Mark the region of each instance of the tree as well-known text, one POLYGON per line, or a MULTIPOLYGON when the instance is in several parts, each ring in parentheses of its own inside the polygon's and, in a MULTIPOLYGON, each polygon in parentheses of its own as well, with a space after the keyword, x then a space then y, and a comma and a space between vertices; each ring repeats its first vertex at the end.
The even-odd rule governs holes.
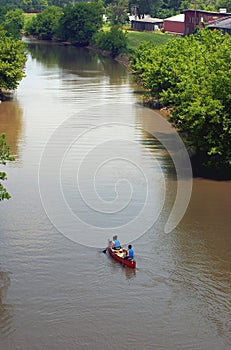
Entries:
POLYGON ((228 13, 230 13, 231 11, 231 1, 229 0, 217 0, 216 3, 216 7, 217 9, 222 8, 226 8, 228 13))
POLYGON ((64 13, 60 21, 60 26, 58 32, 60 39, 72 42, 73 44, 80 45, 88 45, 90 42, 93 36, 102 26, 103 22, 102 18, 103 12, 103 8, 102 3, 98 2, 80 2, 73 5, 69 5, 64 8, 64 13))
POLYGON ((0 88, 12 90, 16 89, 18 85, 21 80, 25 75, 24 69, 23 68, 25 64, 26 60, 26 47, 24 43, 20 40, 16 40, 10 37, 7 37, 4 32, 0 32, 0 88))
POLYGON ((122 30, 120 26, 113 25, 110 29, 109 31, 104 31, 104 30, 97 32, 95 36, 93 37, 94 43, 96 46, 98 48, 112 52, 111 53, 112 57, 115 57, 119 55, 127 52, 127 33, 122 30))
POLYGON ((5 16, 5 20, 3 24, 3 27, 6 31, 8 35, 10 35, 16 39, 19 39, 24 25, 24 15, 22 10, 21 9, 17 9, 15 10, 11 10, 7 12, 5 16))
MULTIPOLYGON (((1 136, 0 134, 0 165, 5 165, 7 160, 12 161, 14 160, 14 158, 10 156, 10 149, 6 142, 5 135, 6 134, 2 134, 1 136)), ((0 181, 0 201, 1 201, 5 199, 10 199, 11 197, 10 195, 4 187, 0 181)), ((0 172, 0 180, 3 181, 7 179, 7 174, 4 172, 0 172)))
POLYGON ((231 120, 230 116, 231 94, 231 36, 207 29, 188 37, 171 40, 165 45, 155 49, 143 44, 134 57, 132 65, 146 89, 150 91, 151 96, 155 96, 164 105, 169 107, 171 111, 170 121, 184 137, 190 151, 206 166, 220 168, 229 166, 231 158, 231 120))
POLYGON ((63 14, 63 12, 61 8, 54 6, 50 6, 36 16, 32 17, 31 21, 28 22, 25 29, 27 34, 30 34, 36 36, 40 39, 45 40, 50 40, 54 38, 57 32, 57 30, 59 26, 60 20, 63 14))
POLYGON ((28 12, 39 12, 45 9, 48 5, 47 0, 22 0, 19 5, 23 10, 23 11, 28 12))
POLYGON ((116 25, 119 24, 124 24, 126 21, 128 17, 128 0, 115 0, 108 4, 106 13, 110 20, 112 24, 116 25))
POLYGON ((54 6, 63 7, 71 3, 73 3, 73 1, 71 0, 48 0, 48 5, 50 6, 54 6))
POLYGON ((153 17, 167 17, 174 13, 174 11, 169 5, 167 0, 139 0, 135 1, 131 0, 129 1, 130 7, 130 12, 134 15, 136 14, 135 13, 140 17, 144 15, 144 14, 149 15, 153 17))

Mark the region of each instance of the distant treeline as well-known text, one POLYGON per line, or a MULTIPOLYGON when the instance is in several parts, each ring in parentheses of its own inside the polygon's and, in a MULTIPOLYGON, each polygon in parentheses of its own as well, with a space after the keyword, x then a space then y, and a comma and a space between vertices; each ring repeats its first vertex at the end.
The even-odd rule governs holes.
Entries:
MULTIPOLYGON (((99 2, 103 5, 105 9, 109 6, 110 8, 115 6, 122 9, 122 11, 125 7, 127 12, 133 15, 141 16, 144 14, 148 14, 155 17, 165 18, 181 12, 185 9, 190 8, 195 8, 203 10, 217 11, 221 8, 226 8, 227 12, 231 12, 231 0, 197 0, 196 2, 193 0, 135 0, 137 1, 129 0, 102 0, 100 1, 96 0, 93 2, 99 2)), ((6 12, 11 9, 20 8, 26 12, 39 12, 43 10, 49 6, 57 6, 63 8, 67 5, 76 3, 81 2, 88 2, 85 0, 80 1, 76 0, 8 0, 0 0, 0 12, 6 12)))

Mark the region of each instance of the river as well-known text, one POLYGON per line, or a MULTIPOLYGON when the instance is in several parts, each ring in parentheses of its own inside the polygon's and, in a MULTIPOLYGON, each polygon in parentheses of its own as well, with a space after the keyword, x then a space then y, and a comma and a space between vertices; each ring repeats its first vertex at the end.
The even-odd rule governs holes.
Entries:
POLYGON ((1 203, 0 242, 0 350, 126 349, 186 350, 229 350, 231 346, 231 181, 219 182, 196 178, 191 181, 189 172, 182 178, 177 180, 178 166, 172 158, 171 147, 166 147, 168 137, 173 131, 161 128, 161 117, 155 112, 142 107, 132 75, 120 64, 87 49, 28 41, 29 52, 26 67, 26 76, 20 84, 14 99, 0 104, 0 132, 5 132, 15 160, 4 167, 8 177, 5 185, 13 198, 1 203), (123 243, 133 242, 138 269, 124 268, 102 252, 112 234, 117 234, 123 243), (178 192, 183 205, 178 212, 174 212, 171 230, 165 228, 178 192))

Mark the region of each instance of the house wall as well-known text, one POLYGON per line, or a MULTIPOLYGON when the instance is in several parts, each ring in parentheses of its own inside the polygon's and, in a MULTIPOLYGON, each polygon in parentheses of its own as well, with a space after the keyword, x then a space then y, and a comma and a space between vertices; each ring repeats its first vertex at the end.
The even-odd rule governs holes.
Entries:
POLYGON ((171 33, 182 34, 183 36, 184 32, 184 22, 171 21, 165 20, 164 21, 164 30, 167 32, 171 33))

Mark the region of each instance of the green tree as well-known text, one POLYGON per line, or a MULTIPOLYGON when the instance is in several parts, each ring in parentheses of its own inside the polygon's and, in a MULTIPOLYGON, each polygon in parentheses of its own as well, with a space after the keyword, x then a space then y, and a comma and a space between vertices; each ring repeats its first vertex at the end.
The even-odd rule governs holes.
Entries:
POLYGON ((32 0, 22 0, 21 2, 21 6, 23 10, 23 11, 27 12, 28 11, 32 11, 33 9, 32 0))
POLYGON ((127 33, 122 30, 120 26, 113 25, 110 29, 109 31, 104 31, 104 30, 97 32, 95 36, 93 38, 93 42, 95 46, 103 50, 106 50, 111 52, 112 57, 116 57, 118 55, 126 53, 128 49, 127 48, 127 33))
POLYGON ((38 14, 34 17, 32 17, 31 21, 28 22, 25 29, 26 33, 29 34, 36 36, 40 39, 45 40, 50 40, 54 38, 56 34, 57 30, 59 26, 60 20, 63 14, 63 12, 61 8, 55 6, 52 6, 48 7, 42 12, 38 14))
POLYGON ((39 12, 45 9, 48 5, 48 4, 47 0, 21 0, 21 2, 17 5, 19 6, 24 10, 22 11, 29 12, 39 12))
POLYGON ((102 17, 104 10, 101 2, 80 2, 73 5, 69 5, 64 8, 64 14, 60 21, 60 25, 58 33, 60 39, 64 40, 69 41, 77 45, 88 45, 90 42, 94 34, 102 27, 103 21, 102 17))
MULTIPOLYGON (((10 149, 6 142, 5 135, 6 134, 1 134, 0 137, 0 165, 5 165, 7 160, 9 161, 13 161, 14 159, 14 158, 10 156, 10 149)), ((10 199, 11 197, 9 193, 8 193, 6 189, 2 184, 2 182, 0 182, 0 201, 4 200, 5 199, 10 199)), ((0 170, 0 180, 3 181, 7 179, 7 175, 5 172, 1 172, 0 170)))
POLYGON ((112 24, 116 25, 119 24, 124 24, 126 21, 128 17, 128 0, 113 0, 107 7, 106 13, 110 20, 112 24))
POLYGON ((226 8, 228 13, 231 13, 231 1, 229 0, 217 0, 216 3, 216 7, 218 11, 219 9, 220 8, 226 8))
POLYGON ((21 35, 22 30, 24 25, 24 15, 22 10, 21 9, 17 9, 15 10, 11 10, 7 12, 5 16, 5 20, 3 24, 3 28, 5 29, 7 33, 16 39, 19 39, 21 35))
MULTIPOLYGON (((153 17, 168 17, 169 13, 169 9, 167 12, 166 9, 168 9, 167 2, 168 1, 160 0, 140 0, 134 1, 130 0, 129 3, 130 11, 132 15, 137 15, 141 18, 144 14, 149 15, 153 17), (164 15, 164 10, 166 14, 166 16, 164 16, 164 15)), ((173 13, 173 10, 170 10, 171 14, 173 13)))
POLYGON ((71 0, 48 0, 48 5, 50 6, 54 6, 63 7, 71 3, 73 3, 73 1, 71 0))
POLYGON ((170 121, 184 137, 189 149, 208 167, 214 167, 221 168, 229 165, 231 158, 231 118, 230 114, 231 96, 231 37, 215 31, 211 31, 207 29, 190 36, 169 41, 166 45, 155 49, 143 44, 134 57, 132 65, 146 89, 150 91, 151 96, 155 96, 164 105, 169 107, 171 111, 170 121))
POLYGON ((7 37, 4 32, 0 32, 0 88, 12 90, 16 89, 18 85, 21 80, 25 75, 24 68, 26 60, 26 47, 24 43, 20 40, 16 40, 11 37, 7 37))

